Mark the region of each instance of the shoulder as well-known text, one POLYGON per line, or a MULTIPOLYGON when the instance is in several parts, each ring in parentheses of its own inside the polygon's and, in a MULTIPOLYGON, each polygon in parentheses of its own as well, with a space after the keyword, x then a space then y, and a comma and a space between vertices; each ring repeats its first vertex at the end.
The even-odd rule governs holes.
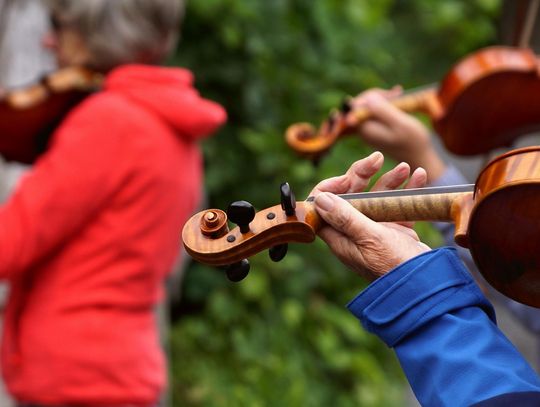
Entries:
POLYGON ((148 123, 155 120, 152 114, 133 103, 129 99, 118 93, 105 91, 100 91, 91 95, 85 99, 79 104, 68 114, 59 127, 55 138, 62 138, 68 133, 70 138, 74 137, 78 138, 88 136, 95 138, 110 138, 116 135, 123 135, 135 131, 148 123))
POLYGON ((89 120, 106 119, 111 120, 111 124, 117 122, 122 122, 122 116, 142 110, 123 95, 118 93, 102 90, 91 95, 85 99, 71 111, 66 119, 77 120, 89 120))

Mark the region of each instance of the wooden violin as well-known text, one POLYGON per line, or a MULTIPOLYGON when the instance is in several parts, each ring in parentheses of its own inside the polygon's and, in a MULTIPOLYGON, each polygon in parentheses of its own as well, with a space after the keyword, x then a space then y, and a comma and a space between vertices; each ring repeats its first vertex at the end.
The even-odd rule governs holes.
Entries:
MULTIPOLYGON (((404 95, 390 100, 394 105, 405 112, 421 112, 429 116, 435 129, 449 151, 458 155, 471 155, 488 152, 495 148, 509 146, 519 136, 540 129, 540 69, 536 55, 530 49, 498 46, 482 49, 466 57, 456 64, 446 75, 439 86, 404 95)), ((332 113, 317 131, 310 123, 297 123, 288 127, 285 136, 287 144, 300 155, 316 160, 329 151, 335 142, 342 136, 354 133, 355 126, 347 125, 347 120, 358 125, 370 118, 370 112, 366 108, 354 109, 346 101, 339 110, 332 113)))
POLYGON ((102 75, 79 67, 68 67, 55 72, 44 77, 40 82, 24 88, 11 90, 0 95, 0 153, 5 159, 30 164, 45 150, 50 136, 57 126, 71 109, 91 93, 100 87, 102 75))
MULTIPOLYGON (((474 185, 451 187, 427 188, 340 195, 354 207, 375 221, 434 221, 453 222, 455 226, 455 241, 459 245, 470 249, 473 258, 481 273, 492 286, 509 297, 526 304, 540 307, 540 145, 511 151, 495 158, 483 169, 474 185)), ((193 216, 184 227, 182 235, 184 245, 188 253, 197 261, 214 266, 227 266, 227 276, 235 282, 244 278, 249 270, 249 263, 246 258, 266 249, 270 249, 270 257, 275 261, 281 260, 287 252, 287 243, 292 242, 308 243, 314 240, 322 222, 313 205, 311 198, 297 204, 287 183, 281 185, 281 204, 258 212, 247 201, 232 202, 226 213, 218 209, 205 210, 193 216), (228 220, 239 225, 229 231, 228 220)))

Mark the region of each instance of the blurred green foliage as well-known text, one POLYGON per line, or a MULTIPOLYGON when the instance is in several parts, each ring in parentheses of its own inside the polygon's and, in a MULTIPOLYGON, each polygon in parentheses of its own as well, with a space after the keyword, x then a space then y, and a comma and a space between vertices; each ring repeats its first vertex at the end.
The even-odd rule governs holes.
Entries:
MULTIPOLYGON (((228 125, 205 143, 207 207, 225 208, 232 200, 249 200, 258 210, 278 203, 280 182, 289 181, 298 198, 303 198, 319 180, 343 173, 351 163, 372 151, 356 138, 344 139, 316 167, 289 151, 283 139, 285 127, 300 120, 319 124, 344 97, 374 86, 387 87, 400 83, 406 88, 439 81, 454 62, 471 51, 496 42, 499 0, 190 0, 187 5, 182 41, 172 63, 193 69, 200 93, 223 104, 229 113, 228 125)), ((252 272, 238 285, 227 281, 222 271, 194 263, 188 268, 172 331, 171 360, 174 406, 403 406, 403 378, 393 354, 371 335, 364 331, 343 306, 364 287, 364 282, 343 267, 320 241, 310 245, 292 245, 285 260, 273 264, 264 253, 251 258, 252 272)), ((423 239, 435 246, 442 240, 428 224, 417 225, 423 239)))

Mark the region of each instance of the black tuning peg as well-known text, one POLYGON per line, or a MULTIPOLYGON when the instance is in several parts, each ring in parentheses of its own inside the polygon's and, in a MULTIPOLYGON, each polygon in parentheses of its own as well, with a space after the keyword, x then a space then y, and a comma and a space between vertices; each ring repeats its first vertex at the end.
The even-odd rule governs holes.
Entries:
POLYGON ((330 113, 326 122, 327 126, 327 131, 331 132, 333 129, 337 119, 337 111, 334 110, 334 111, 330 113))
POLYGON ((229 265, 226 269, 226 274, 229 280, 233 282, 238 282, 244 279, 248 275, 250 268, 250 262, 246 259, 244 259, 239 262, 229 265))
POLYGON ((350 112, 352 109, 352 102, 353 98, 351 96, 347 96, 343 101, 339 109, 342 114, 346 114, 350 112))
POLYGON ((270 248, 269 251, 269 255, 271 260, 275 262, 278 262, 284 258, 287 253, 288 249, 288 244, 286 243, 284 244, 277 245, 275 246, 270 248))
POLYGON ((295 215, 296 202, 294 194, 292 190, 287 182, 281 184, 280 188, 281 198, 281 207, 285 212, 287 216, 291 216, 295 215))
POLYGON ((230 221, 238 225, 240 228, 241 233, 245 233, 249 232, 249 223, 254 219, 255 215, 255 209, 249 202, 245 201, 237 201, 230 204, 227 210, 227 216, 230 221))

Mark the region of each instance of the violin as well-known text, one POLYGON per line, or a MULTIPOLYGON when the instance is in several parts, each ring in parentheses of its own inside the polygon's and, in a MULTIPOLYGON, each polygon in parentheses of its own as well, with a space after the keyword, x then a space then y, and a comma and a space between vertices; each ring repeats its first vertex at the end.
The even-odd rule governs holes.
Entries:
MULTIPOLYGON (((525 304, 540 307, 540 145, 510 151, 495 158, 481 171, 474 185, 414 189, 339 195, 355 208, 376 222, 427 221, 451 222, 455 224, 455 240, 458 245, 469 249, 478 268, 488 282, 495 288, 507 296, 525 304)), ((226 212, 218 209, 209 209, 195 214, 184 226, 182 236, 184 247, 195 260, 209 265, 226 266, 227 275, 231 281, 241 281, 249 272, 248 257, 269 248, 271 260, 279 261, 286 255, 288 242, 308 243, 314 241, 323 221, 315 210, 312 197, 297 203, 289 185, 285 182, 281 187, 281 204, 256 212, 252 205, 245 201, 233 202, 226 212), (238 225, 230 231, 228 220, 238 225)))
POLYGON ((47 75, 37 83, 24 88, 11 90, 0 94, 0 154, 7 160, 30 164, 34 162, 40 154, 45 151, 51 134, 71 109, 91 93, 100 87, 102 80, 101 75, 80 67, 68 67, 47 75))
MULTIPOLYGON (((406 94, 390 100, 393 105, 408 113, 418 112, 426 114, 430 118, 434 128, 449 151, 458 155, 473 155, 487 152, 500 147, 509 147, 515 139, 524 134, 540 129, 540 69, 536 55, 529 48, 520 48, 497 46, 482 49, 462 59, 448 72, 438 87, 433 87, 416 92, 406 94)), ((288 127, 285 136, 287 144, 299 154, 315 161, 324 155, 342 136, 355 133, 355 127, 370 118, 370 112, 364 108, 354 108, 346 101, 340 109, 332 113, 317 131, 310 123, 297 123, 288 127)))

